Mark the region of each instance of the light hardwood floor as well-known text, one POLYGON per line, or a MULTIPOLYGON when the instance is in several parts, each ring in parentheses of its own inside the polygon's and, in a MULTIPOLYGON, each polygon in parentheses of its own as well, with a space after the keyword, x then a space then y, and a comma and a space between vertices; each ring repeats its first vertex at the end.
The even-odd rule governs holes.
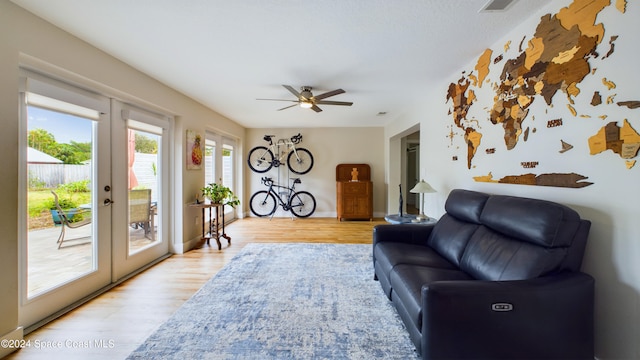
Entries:
MULTIPOLYGON (((370 244, 372 240, 372 230, 375 225, 385 223, 382 219, 371 221, 338 221, 332 218, 315 218, 303 219, 275 218, 271 220, 263 218, 245 218, 234 222, 226 227, 226 233, 231 236, 231 245, 227 247, 226 240, 222 239, 222 251, 213 241, 213 246, 203 245, 185 254, 175 255, 167 259, 71 312, 27 335, 24 339, 31 342, 31 346, 10 355, 5 359, 123 359, 140 344, 179 307, 238 253, 247 243, 270 243, 307 242, 316 243, 349 243, 370 244)), ((211 339, 211 341, 223 341, 223 339, 211 339)))

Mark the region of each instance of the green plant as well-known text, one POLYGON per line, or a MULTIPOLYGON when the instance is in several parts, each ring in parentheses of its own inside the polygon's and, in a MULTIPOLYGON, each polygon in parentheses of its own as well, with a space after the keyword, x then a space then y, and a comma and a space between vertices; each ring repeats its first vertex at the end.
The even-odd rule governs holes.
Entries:
MULTIPOLYGON (((58 202, 58 203, 62 209, 73 209, 78 207, 78 203, 73 200, 69 198, 61 197, 59 197, 58 202)), ((48 202, 48 206, 50 210, 56 210, 55 202, 53 198, 51 198, 48 202)))
POLYGON ((224 205, 228 205, 234 208, 241 203, 238 198, 228 187, 215 183, 211 183, 201 189, 202 193, 204 197, 209 199, 213 203, 219 203, 224 205))
POLYGON ((71 193, 88 192, 90 191, 89 186, 90 182, 87 178, 86 180, 81 180, 64 184, 60 184, 57 189, 71 193))

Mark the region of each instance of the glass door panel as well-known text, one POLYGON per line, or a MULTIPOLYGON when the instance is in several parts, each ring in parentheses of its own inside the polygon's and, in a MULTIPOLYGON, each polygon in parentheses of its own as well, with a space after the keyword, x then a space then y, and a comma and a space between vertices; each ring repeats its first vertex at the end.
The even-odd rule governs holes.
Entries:
POLYGON ((94 202, 93 173, 95 146, 94 137, 96 122, 92 120, 32 106, 28 106, 28 140, 27 163, 28 178, 27 197, 27 245, 27 297, 31 298, 85 275, 96 270, 96 223, 93 219, 94 202))
MULTIPOLYGON (((237 193, 235 188, 234 157, 234 147, 231 145, 225 143, 222 148, 222 184, 227 187, 228 187, 235 193, 237 193)), ((225 204, 224 208, 225 222, 231 221, 234 217, 234 208, 225 204)))
POLYGON ((135 253, 159 241, 157 232, 158 228, 162 229, 158 215, 158 192, 159 188, 158 173, 158 152, 161 136, 156 134, 130 128, 127 131, 129 145, 127 149, 128 167, 128 182, 129 186, 128 197, 128 250, 130 255, 135 253))

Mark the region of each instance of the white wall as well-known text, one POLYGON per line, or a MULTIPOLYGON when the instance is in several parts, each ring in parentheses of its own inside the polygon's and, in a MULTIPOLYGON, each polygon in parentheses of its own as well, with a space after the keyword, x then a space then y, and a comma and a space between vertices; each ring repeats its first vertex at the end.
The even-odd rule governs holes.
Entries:
MULTIPOLYGON (((299 177, 303 183, 296 185, 296 189, 305 190, 313 194, 316 199, 317 207, 312 217, 336 217, 336 165, 343 163, 365 163, 370 165, 374 194, 373 198, 374 216, 379 217, 384 216, 386 206, 385 201, 383 135, 383 128, 305 128, 299 129, 277 128, 275 129, 247 129, 245 149, 247 154, 251 148, 259 145, 266 146, 263 136, 267 134, 276 136, 273 140, 290 137, 298 133, 303 134, 302 142, 296 146, 308 149, 314 157, 314 165, 309 173, 302 175, 291 174, 290 177, 299 177)), ((245 158, 246 176, 244 209, 247 215, 252 216, 248 203, 250 196, 257 191, 265 189, 259 180, 264 176, 272 177, 276 182, 280 171, 281 183, 285 183, 286 177, 286 166, 271 169, 268 173, 256 173, 248 169, 245 158)), ((290 212, 283 212, 280 207, 275 216, 280 217, 290 217, 290 212)))
MULTIPOLYGON (((491 125, 485 108, 492 108, 494 92, 488 84, 476 93, 478 97, 468 118, 478 118, 484 138, 470 170, 466 165, 466 146, 459 135, 452 146, 447 136, 453 121, 448 112, 452 104, 444 101, 449 84, 458 80, 464 71, 471 72, 484 48, 480 49, 467 66, 426 90, 423 103, 384 130, 387 147, 387 172, 391 175, 395 166, 393 160, 398 134, 419 122, 421 133, 421 175, 438 190, 437 200, 425 203, 425 214, 439 216, 444 212, 443 205, 451 189, 462 188, 495 193, 546 199, 563 203, 577 210, 583 218, 591 220, 592 224, 582 270, 596 278, 595 314, 596 320, 596 356, 600 359, 640 359, 640 240, 638 222, 640 207, 640 161, 631 169, 627 169, 622 159, 611 151, 590 156, 587 139, 608 122, 627 120, 640 133, 640 109, 633 110, 615 105, 590 106, 594 89, 609 95, 601 81, 604 76, 617 84, 615 101, 640 100, 640 74, 638 70, 640 22, 640 5, 636 2, 629 2, 626 15, 621 14, 612 6, 604 10, 597 19, 605 24, 605 37, 598 49, 601 57, 609 50, 608 42, 611 35, 620 35, 615 44, 615 52, 607 59, 590 59, 597 69, 595 74, 587 76, 578 86, 583 92, 575 98, 578 114, 590 114, 592 118, 573 117, 566 106, 566 96, 559 91, 553 99, 554 107, 548 108, 541 97, 535 100, 525 124, 538 129, 525 143, 522 138, 514 150, 507 151, 503 144, 501 125, 491 125), (529 171, 541 173, 552 172, 574 172, 588 176, 593 185, 579 189, 475 182, 472 177, 492 173, 495 179, 510 174, 522 174, 529 171), (574 149, 560 155, 560 138, 574 145, 574 149), (562 117, 564 126, 547 129, 546 121, 562 117), (520 161, 540 161, 539 168, 522 169, 520 161), (494 155, 485 154, 486 147, 497 147, 494 155), (598 118, 601 114, 609 115, 605 121, 598 118), (457 155, 460 160, 452 161, 452 155, 457 155)), ((513 57, 523 36, 531 38, 542 15, 556 12, 571 1, 555 1, 542 12, 535 14, 496 43, 482 45, 493 50, 493 57, 504 52, 503 45, 511 39, 511 51, 505 54, 505 59, 513 57)), ((490 77, 495 82, 505 61, 491 67, 490 77)))
MULTIPOLYGON (((19 68, 25 65, 111 97, 176 116, 173 139, 174 163, 172 183, 178 189, 171 199, 171 205, 176 209, 170 229, 172 246, 179 253, 186 247, 182 243, 198 235, 198 228, 185 219, 192 219, 196 214, 196 210, 186 208, 185 204, 191 201, 204 182, 204 171, 186 171, 184 152, 185 129, 201 130, 212 129, 241 141, 244 136, 244 128, 183 95, 18 7, 9 1, 0 1, 0 122, 2 129, 0 136, 1 165, 3 173, 0 179, 3 196, 0 205, 0 275, 0 336, 20 336, 15 333, 18 323, 18 222, 16 210, 18 206, 19 68)), ((0 349, 1 357, 6 349, 0 349)))

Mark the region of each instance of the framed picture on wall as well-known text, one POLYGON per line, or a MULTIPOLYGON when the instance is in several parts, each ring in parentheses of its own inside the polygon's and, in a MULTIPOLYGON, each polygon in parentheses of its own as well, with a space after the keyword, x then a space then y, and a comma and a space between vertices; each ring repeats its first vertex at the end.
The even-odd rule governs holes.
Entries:
POLYGON ((200 170, 202 167, 203 158, 202 139, 202 135, 198 132, 194 130, 186 130, 186 162, 188 170, 200 170))

